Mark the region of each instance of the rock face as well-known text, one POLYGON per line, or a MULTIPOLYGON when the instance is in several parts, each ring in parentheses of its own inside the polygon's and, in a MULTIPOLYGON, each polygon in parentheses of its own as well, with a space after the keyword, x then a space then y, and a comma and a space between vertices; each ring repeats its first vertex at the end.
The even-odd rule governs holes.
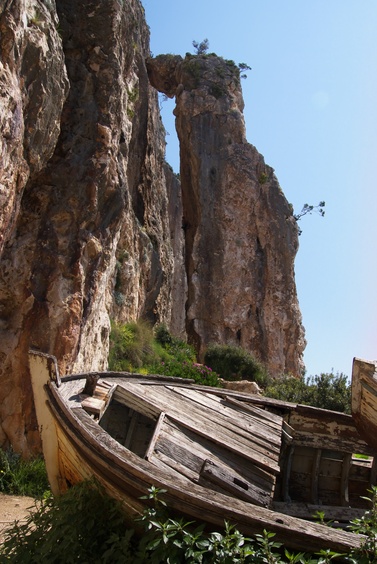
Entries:
POLYGON ((61 112, 68 90, 68 85, 61 42, 57 29, 58 19, 55 11, 50 5, 34 0, 16 0, 12 2, 3 2, 0 6, 0 145, 0 254, 12 231, 17 217, 23 192, 28 179, 34 177, 43 167, 52 154, 59 134, 61 112))
POLYGON ((139 0, 117 2, 58 0, 56 8, 54 2, 16 0, 1 7, 1 46, 2 50, 1 97, 2 142, 5 146, 2 179, 2 233, 3 249, 0 267, 0 417, 1 421, 0 444, 10 444, 25 454, 38 448, 39 439, 33 414, 27 355, 30 345, 56 355, 62 373, 107 368, 109 319, 133 319, 143 316, 152 320, 169 322, 171 317, 171 282, 173 266, 164 165, 164 131, 158 111, 157 93, 149 84, 144 60, 149 54, 149 34, 139 0))
POLYGON ((305 344, 294 279, 294 258, 298 248, 298 232, 291 208, 284 196, 272 169, 265 165, 263 158, 254 147, 246 142, 239 69, 230 61, 212 55, 178 57, 162 55, 148 61, 148 70, 151 83, 162 92, 171 97, 176 96, 176 126, 180 142, 181 167, 180 172, 182 186, 188 292, 186 323, 188 337, 202 355, 209 342, 239 345, 253 353, 266 364, 272 374, 277 375, 287 372, 298 375, 302 368, 302 354, 305 344))
POLYGON ((140 0, 85 0, 0 0, 0 447, 9 445, 26 456, 39 449, 39 436, 34 415, 27 355, 31 346, 56 356, 62 373, 107 369, 110 321, 129 321, 142 317, 154 323, 165 322, 176 336, 189 337, 201 353, 209 341, 237 343, 257 354, 274 371, 299 372, 303 338, 293 276, 293 261, 297 246, 297 231, 290 209, 273 174, 256 150, 246 143, 242 113, 243 105, 237 70, 220 59, 167 57, 149 60, 149 34, 140 0), (165 162, 165 133, 159 113, 157 93, 154 87, 177 98, 177 127, 181 142, 182 199, 180 182, 165 162))

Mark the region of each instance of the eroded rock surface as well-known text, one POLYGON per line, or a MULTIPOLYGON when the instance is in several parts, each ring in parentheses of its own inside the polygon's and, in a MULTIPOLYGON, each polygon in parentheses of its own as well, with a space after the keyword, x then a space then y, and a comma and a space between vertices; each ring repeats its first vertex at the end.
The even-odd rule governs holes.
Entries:
POLYGON ((11 2, 4 2, 0 6, 0 168, 0 256, 17 217, 24 188, 29 178, 35 176, 42 168, 53 153, 60 130, 60 115, 68 90, 68 84, 61 41, 57 30, 58 20, 53 3, 44 3, 39 0, 15 0, 11 2))
POLYGON ((169 96, 176 95, 176 126, 180 142, 181 165, 180 173, 183 196, 183 218, 185 233, 186 263, 188 290, 186 325, 188 335, 202 355, 209 342, 240 345, 264 362, 272 374, 277 375, 286 372, 298 375, 302 368, 302 355, 305 343, 294 278, 294 260, 298 247, 297 227, 291 209, 272 170, 254 147, 246 142, 239 71, 233 63, 212 55, 177 57, 166 55, 149 60, 147 64, 150 80, 155 87, 169 96))
POLYGON ((38 448, 39 439, 34 416, 28 369, 28 350, 31 345, 56 356, 62 373, 107 368, 110 318, 128 320, 141 317, 169 322, 171 315, 171 279, 173 266, 164 166, 164 130, 160 119, 156 92, 149 84, 144 60, 149 54, 149 33, 139 0, 119 2, 60 0, 47 3, 16 0, 1 5, 2 43, 8 50, 3 63, 6 72, 1 77, 1 90, 8 95, 1 98, 2 140, 6 147, 3 202, 13 201, 4 212, 2 232, 5 244, 0 267, 0 300, 1 316, 0 339, 0 445, 12 444, 16 450, 26 453, 38 448), (29 20, 30 12, 38 14, 38 19, 29 20), (67 91, 67 75, 69 80, 69 95, 63 107, 67 91))

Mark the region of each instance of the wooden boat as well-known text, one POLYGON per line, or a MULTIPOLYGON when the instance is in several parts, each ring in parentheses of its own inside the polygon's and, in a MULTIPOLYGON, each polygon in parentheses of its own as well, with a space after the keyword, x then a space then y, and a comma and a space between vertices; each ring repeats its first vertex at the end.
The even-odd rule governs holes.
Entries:
POLYGON ((377 451, 377 361, 368 361, 358 358, 354 358, 353 362, 352 379, 352 414, 357 428, 361 436, 377 451))
POLYGON ((91 476, 95 476, 112 496, 122 501, 128 515, 134 517, 142 512, 146 501, 140 499, 152 485, 167 491, 160 495, 171 510, 221 529, 225 519, 235 524, 244 534, 252 535, 264 529, 276 533, 275 539, 294 549, 316 551, 326 547, 344 553, 360 543, 360 536, 341 529, 350 519, 363 515, 367 502, 360 498, 375 481, 376 470, 374 452, 360 436, 351 417, 342 414, 229 390, 193 385, 190 381, 166 377, 107 372, 60 377, 54 357, 31 350, 30 365, 35 404, 49 479, 54 493, 62 492, 72 484, 91 476), (324 511, 326 519, 334 519, 339 527, 329 528, 313 521, 313 513, 324 511), (355 453, 370 456, 363 460, 354 457, 355 453))

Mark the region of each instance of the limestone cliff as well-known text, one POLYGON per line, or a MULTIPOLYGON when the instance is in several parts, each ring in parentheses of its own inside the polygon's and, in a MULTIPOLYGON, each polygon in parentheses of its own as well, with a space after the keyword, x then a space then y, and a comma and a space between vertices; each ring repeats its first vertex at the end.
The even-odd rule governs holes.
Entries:
POLYGON ((299 372, 303 338, 292 265, 297 247, 297 232, 292 214, 273 174, 256 150, 246 143, 242 113, 242 97, 237 71, 219 59, 166 57, 157 62, 149 57, 149 34, 140 0, 85 0, 0 0, 0 446, 9 444, 26 455, 39 449, 39 438, 34 417, 27 358, 30 345, 56 356, 62 372, 106 369, 109 343, 110 319, 124 321, 144 317, 153 323, 165 322, 177 336, 188 336, 202 352, 209 341, 238 343, 255 352, 274 371, 299 372), (180 183, 164 160, 165 144, 156 91, 155 87, 177 97, 177 127, 181 141, 182 200, 180 183))
POLYGON ((162 55, 148 61, 148 70, 151 82, 160 91, 171 97, 176 96, 176 127, 180 142, 180 174, 182 186, 188 292, 186 323, 188 337, 202 355, 210 342, 240 345, 260 358, 275 376, 284 372, 298 374, 301 368, 304 340, 294 278, 294 259, 298 246, 298 233, 291 207, 284 196, 272 169, 265 165, 263 158, 254 147, 246 142, 239 68, 234 63, 213 55, 188 56, 184 59, 178 56, 162 55))
POLYGON ((9 443, 25 453, 39 447, 29 383, 27 352, 30 344, 56 356, 62 372, 106 368, 110 319, 131 319, 143 316, 154 321, 171 321, 171 282, 173 266, 164 165, 164 132, 158 110, 157 93, 149 84, 144 60, 149 54, 149 32, 145 22, 143 8, 138 0, 119 2, 61 0, 45 2, 38 0, 15 0, 1 3, 1 119, 3 151, 1 228, 3 247, 0 268, 0 416, 1 422, 0 445, 9 443))

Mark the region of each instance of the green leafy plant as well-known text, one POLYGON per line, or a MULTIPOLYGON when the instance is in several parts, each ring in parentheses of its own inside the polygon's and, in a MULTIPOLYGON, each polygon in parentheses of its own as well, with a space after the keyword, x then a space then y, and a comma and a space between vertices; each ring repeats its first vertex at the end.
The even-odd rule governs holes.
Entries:
POLYGON ((177 563, 181 562, 202 563, 268 562, 280 562, 280 560, 263 559, 273 554, 273 550, 278 544, 273 543, 271 539, 274 535, 264 532, 254 544, 252 539, 245 537, 232 525, 225 520, 223 531, 206 532, 203 524, 199 525, 192 521, 187 521, 182 518, 173 519, 169 516, 166 506, 159 496, 165 491, 151 488, 148 496, 143 497, 152 501, 153 506, 145 511, 141 520, 144 524, 145 532, 140 546, 139 557, 142 557, 142 561, 155 563, 166 562, 177 563))
POLYGON ((151 326, 139 321, 122 325, 113 324, 110 339, 109 369, 117 371, 141 372, 147 374, 156 374, 193 379, 196 383, 214 386, 219 386, 218 375, 209 367, 197 363, 194 349, 184 341, 173 337, 164 325, 156 327, 154 335, 151 326))
POLYGON ((73 486, 65 495, 38 502, 25 523, 16 523, 6 532, 4 541, 0 546, 0 561, 27 564, 45 562, 51 564, 86 562, 93 564, 130 562, 137 564, 183 563, 200 564, 214 563, 325 564, 338 560, 359 564, 376 562, 376 504, 377 488, 373 488, 371 499, 372 509, 362 518, 354 521, 353 530, 366 536, 363 544, 348 555, 337 553, 325 548, 316 555, 291 552, 275 539, 275 533, 263 530, 253 539, 245 536, 231 524, 225 521, 223 530, 210 531, 205 526, 178 516, 171 517, 163 498, 166 491, 152 486, 142 498, 148 505, 139 519, 131 525, 126 518, 120 503, 109 497, 100 484, 92 479, 73 486))
POLYGON ((153 331, 151 326, 145 321, 140 320, 137 322, 132 322, 121 325, 113 323, 110 336, 109 370, 118 371, 132 371, 146 364, 155 360, 156 356, 153 340, 153 331))
POLYGON ((149 373, 154 373, 168 376, 192 379, 198 384, 212 386, 219 386, 219 379, 217 374, 210 367, 190 361, 178 361, 174 359, 165 361, 161 361, 147 367, 149 373))
POLYGON ((260 362, 250 354, 240 347, 229 345, 225 345, 211 344, 208 348, 205 354, 204 359, 205 364, 210 367, 221 376, 224 380, 238 380, 245 379, 255 381, 258 385, 265 386, 268 379, 267 372, 260 362))
POLYGON ((369 491, 371 496, 362 498, 370 502, 371 508, 360 518, 356 519, 351 522, 350 529, 354 532, 364 535, 365 537, 359 548, 353 550, 351 555, 353 559, 352 562, 360 564, 375 563, 377 562, 377 486, 373 486, 369 491))
POLYGON ((322 374, 306 378, 296 378, 288 376, 271 381, 264 392, 266 396, 292 402, 346 413, 350 413, 351 407, 351 388, 346 375, 342 374, 322 373, 322 374))
POLYGON ((71 489, 65 494, 56 498, 50 498, 37 504, 25 524, 17 523, 6 532, 5 540, 0 548, 1 561, 6 561, 25 564, 34 563, 64 563, 69 564, 75 562, 108 563, 132 561, 131 555, 134 550, 132 546, 133 530, 126 530, 124 514, 119 503, 108 497, 100 485, 92 481, 86 481, 71 489))
POLYGON ((30 460, 22 460, 21 456, 10 449, 6 451, 0 450, 0 492, 15 495, 25 495, 37 498, 41 498, 46 495, 49 490, 49 486, 44 461, 41 457, 30 460))

